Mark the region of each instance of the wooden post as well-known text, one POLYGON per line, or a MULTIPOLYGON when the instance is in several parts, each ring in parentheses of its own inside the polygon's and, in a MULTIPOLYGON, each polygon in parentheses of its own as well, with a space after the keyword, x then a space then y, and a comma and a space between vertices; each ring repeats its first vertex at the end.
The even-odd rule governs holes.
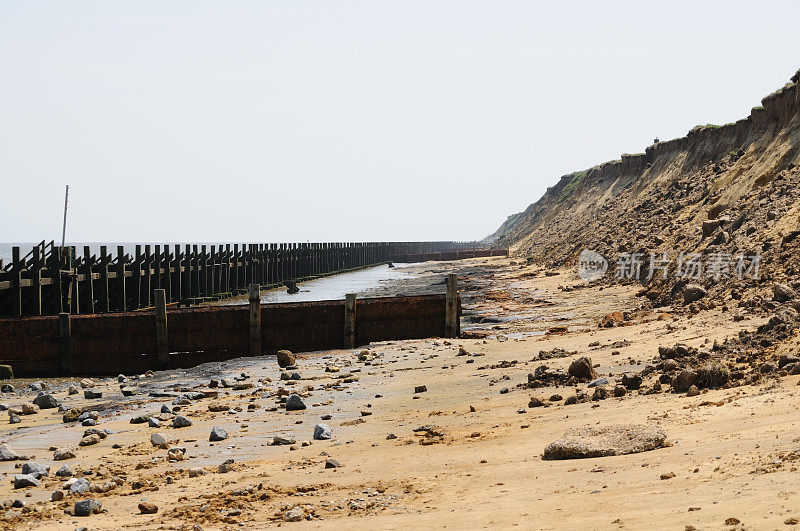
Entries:
POLYGON ((169 368, 169 355, 168 334, 167 321, 166 298, 166 293, 164 289, 156 289, 154 292, 156 324, 156 331, 157 347, 158 363, 161 368, 169 368))
POLYGON ((117 288, 117 310, 123 312, 127 311, 126 279, 126 256, 124 250, 124 246, 117 246, 116 282, 117 288))
POLYGON ((261 348, 261 337, 262 339, 261 328, 260 287, 258 284, 249 284, 249 302, 250 312, 249 319, 250 341, 250 356, 260 356, 262 351, 261 348))
POLYGON ((460 326, 458 314, 458 299, 457 274, 452 273, 447 276, 446 310, 445 333, 445 337, 450 338, 458 337, 460 333, 460 326))
POLYGON ((20 247, 14 246, 12 249, 12 311, 14 316, 20 316, 23 314, 22 293, 22 263, 20 257, 20 247))
POLYGON ((355 343, 356 310, 356 293, 347 293, 345 300, 344 333, 344 348, 355 348, 355 343))
POLYGON ((71 331, 70 314, 63 312, 59 314, 59 347, 60 363, 62 371, 65 375, 72 375, 71 331))

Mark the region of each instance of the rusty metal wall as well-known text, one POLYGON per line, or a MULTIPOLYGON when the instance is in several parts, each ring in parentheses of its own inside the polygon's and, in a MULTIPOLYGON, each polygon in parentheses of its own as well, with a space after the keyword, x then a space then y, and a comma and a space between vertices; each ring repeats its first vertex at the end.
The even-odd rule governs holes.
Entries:
MULTIPOLYGON (((108 375, 140 373, 157 367, 155 313, 147 311, 73 316, 71 320, 72 374, 89 375, 108 375)), ((249 355, 249 311, 247 305, 168 310, 168 337, 171 367, 190 367, 202 363, 249 355)), ((344 343, 344 300, 295 303, 267 304, 261 306, 262 336, 262 353, 273 354, 281 348, 298 352, 342 348, 344 343)), ((356 306, 356 342, 360 345, 375 341, 437 337, 445 336, 445 294, 402 297, 359 299, 356 306)), ((0 364, 11 364, 17 376, 45 376, 61 374, 58 317, 45 317, 0 319, 0 364)))

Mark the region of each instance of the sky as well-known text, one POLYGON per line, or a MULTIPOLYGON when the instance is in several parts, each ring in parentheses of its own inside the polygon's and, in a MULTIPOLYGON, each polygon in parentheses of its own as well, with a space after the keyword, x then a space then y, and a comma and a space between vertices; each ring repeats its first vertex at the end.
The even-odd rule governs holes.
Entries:
POLYGON ((662 140, 682 136, 696 124, 731 122, 746 117, 762 97, 784 85, 800 66, 800 3, 792 1, 559 2, 438 0, 290 1, 0 1, 0 242, 60 239, 65 184, 71 185, 67 241, 258 241, 473 240, 491 234, 509 214, 523 210, 564 174, 644 150, 657 136, 662 140))

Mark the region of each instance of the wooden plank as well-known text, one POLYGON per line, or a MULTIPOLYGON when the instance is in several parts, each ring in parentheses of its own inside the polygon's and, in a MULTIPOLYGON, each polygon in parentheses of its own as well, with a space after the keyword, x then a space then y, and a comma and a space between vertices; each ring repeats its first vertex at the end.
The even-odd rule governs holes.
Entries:
POLYGON ((72 375, 72 350, 71 345, 72 341, 71 334, 71 329, 70 314, 65 312, 59 313, 59 353, 60 365, 63 375, 72 375))
POLYGON ((260 356, 262 351, 261 346, 262 337, 261 326, 260 288, 258 284, 250 284, 249 289, 249 334, 250 356, 260 356))
POLYGON ((344 333, 344 348, 355 348, 356 324, 356 293, 348 293, 345 298, 344 333))
POLYGON ((156 330, 157 353, 159 366, 162 368, 169 368, 169 350, 167 321, 166 292, 164 289, 158 289, 154 291, 155 308, 156 330))
POLYGON ((445 335, 449 338, 455 338, 460 334, 460 330, 458 314, 458 301, 457 274, 451 272, 447 277, 446 309, 445 320, 445 335))

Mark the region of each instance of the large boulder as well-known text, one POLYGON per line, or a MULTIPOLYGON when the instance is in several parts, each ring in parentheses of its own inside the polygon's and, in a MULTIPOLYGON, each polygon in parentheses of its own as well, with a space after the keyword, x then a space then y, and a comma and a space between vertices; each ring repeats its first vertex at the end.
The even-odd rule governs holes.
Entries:
POLYGON ((13 369, 11 365, 7 365, 3 364, 5 365, 0 365, 0 379, 13 379, 14 377, 13 369))
POLYGON ((575 377, 579 380, 584 381, 589 381, 597 378, 598 376, 593 367, 591 359, 587 357, 580 357, 571 363, 568 369, 568 374, 575 377))
POLYGON ((560 439, 549 444, 545 448, 542 459, 547 460, 552 460, 586 458, 637 453, 652 450, 663 446, 666 436, 665 432, 657 425, 649 425, 631 424, 629 425, 599 426, 594 425, 582 427, 569 431, 560 439))

